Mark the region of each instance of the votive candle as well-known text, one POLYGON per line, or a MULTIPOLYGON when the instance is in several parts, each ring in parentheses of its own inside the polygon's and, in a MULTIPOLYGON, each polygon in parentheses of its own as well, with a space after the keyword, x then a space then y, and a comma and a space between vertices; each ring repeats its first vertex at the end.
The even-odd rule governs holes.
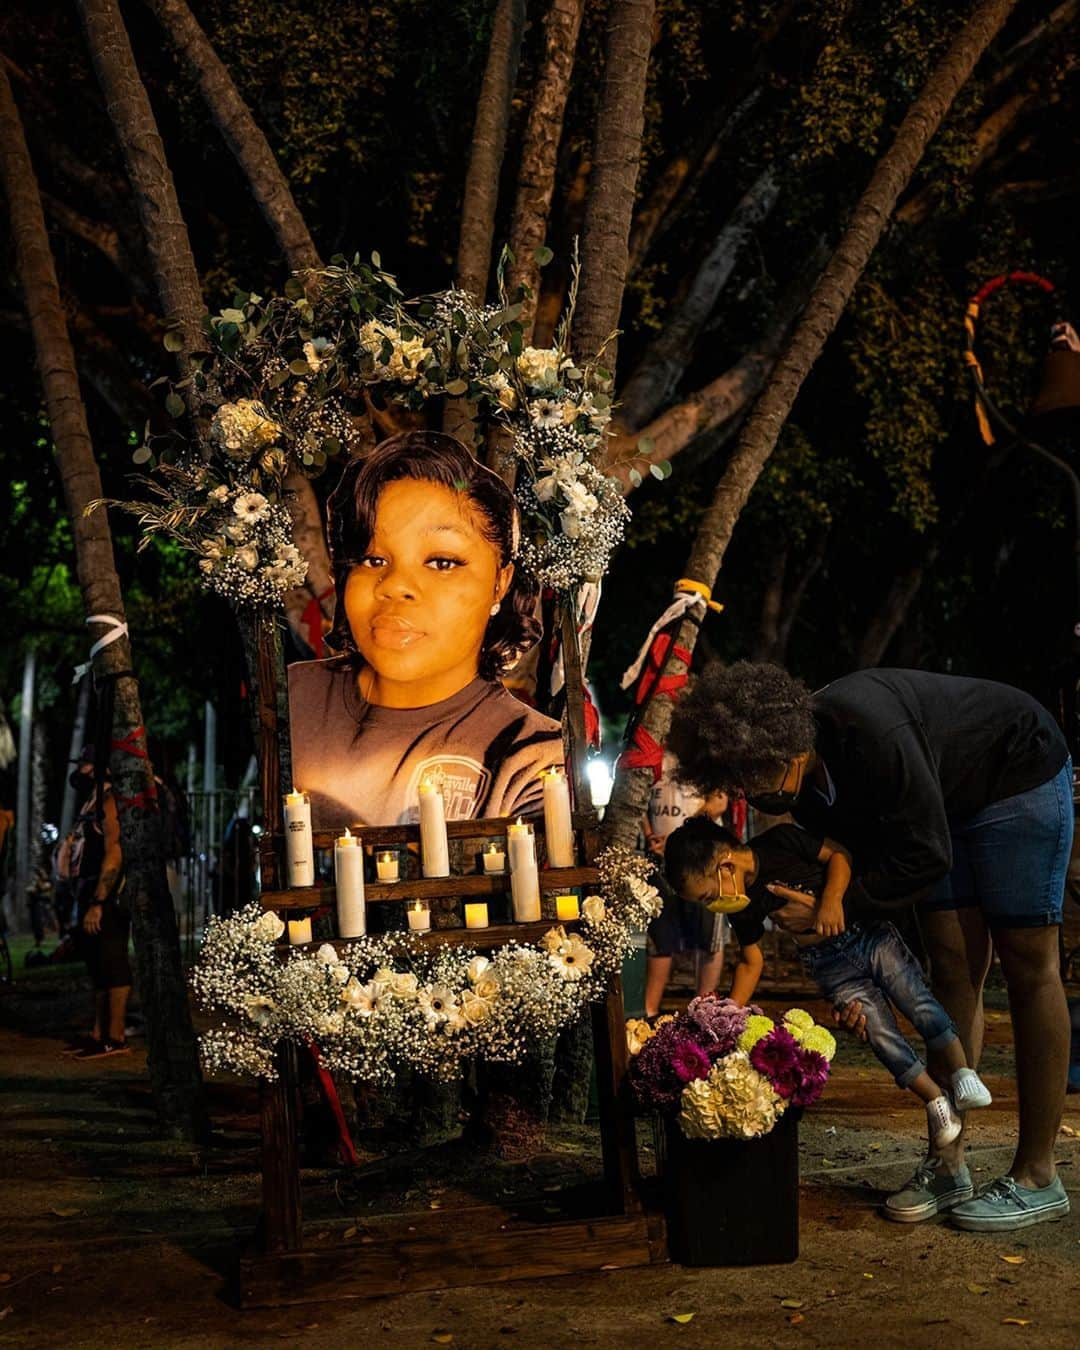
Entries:
POLYGON ((422 872, 425 877, 445 877, 450 875, 449 854, 445 817, 445 805, 441 789, 429 780, 424 780, 418 785, 422 872))
POLYGON ((563 769, 554 766, 542 774, 546 843, 548 864, 553 867, 566 868, 574 866, 574 845, 569 786, 563 769))
POLYGON ((485 847, 482 854, 484 871, 488 874, 495 874, 504 873, 506 866, 506 853, 497 843, 492 842, 485 847))
POLYGON ((396 851, 381 851, 376 854, 376 867, 377 877, 380 882, 395 882, 399 880, 399 858, 396 851))
POLYGON ((299 919, 289 920, 287 924, 289 944, 294 945, 304 945, 312 942, 312 921, 310 917, 299 919))
POLYGON ((568 895, 556 895, 556 918, 560 921, 577 920, 580 916, 580 910, 578 897, 572 894, 568 895))
POLYGON ((306 887, 314 885, 315 878, 310 801, 307 794, 294 789, 284 797, 284 814, 288 878, 290 887, 306 887))
POLYGON ((519 820, 508 827, 507 837, 511 871, 511 888, 513 915, 516 922, 538 922, 541 918, 541 909, 539 881, 533 834, 530 826, 519 820))
POLYGON ((336 903, 339 935, 343 938, 359 938, 366 934, 366 917, 364 883, 364 853, 359 840, 346 829, 344 834, 336 839, 334 856, 335 866, 336 903))
POLYGON ((467 929, 480 929, 488 926, 488 906, 486 902, 472 902, 465 904, 465 925, 467 929))
POLYGON ((418 899, 407 905, 407 917, 410 930, 420 932, 429 931, 431 926, 430 905, 418 899))

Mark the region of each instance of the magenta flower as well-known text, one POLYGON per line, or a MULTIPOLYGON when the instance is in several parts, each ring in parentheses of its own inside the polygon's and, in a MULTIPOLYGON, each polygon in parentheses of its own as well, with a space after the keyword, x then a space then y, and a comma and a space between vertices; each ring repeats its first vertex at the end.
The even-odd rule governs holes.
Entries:
POLYGON ((636 1096, 643 1106, 650 1109, 665 1110, 676 1106, 686 1083, 707 1074, 709 1069, 709 1055, 686 1017, 680 1015, 659 1028, 630 1062, 630 1077, 636 1096))
POLYGON ((829 1064, 825 1057, 816 1051, 798 1049, 798 1070, 802 1081, 790 1099, 794 1106, 808 1106, 813 1104, 821 1095, 829 1074, 829 1064))
POLYGON ((779 1095, 786 1099, 792 1098, 802 1084, 803 1074, 799 1059, 799 1047, 793 1036, 785 1028, 777 1026, 773 1031, 761 1039, 750 1050, 750 1060, 754 1068, 767 1077, 779 1095))
POLYGON ((704 1049, 690 1039, 686 1039, 676 1047, 672 1055, 671 1066, 676 1077, 684 1084, 707 1076, 711 1067, 709 1056, 704 1049))

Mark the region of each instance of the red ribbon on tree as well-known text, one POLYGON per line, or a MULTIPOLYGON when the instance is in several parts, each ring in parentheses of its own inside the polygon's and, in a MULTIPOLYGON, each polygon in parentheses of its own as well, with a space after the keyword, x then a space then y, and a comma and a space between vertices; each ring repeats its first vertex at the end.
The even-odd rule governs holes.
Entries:
MULTIPOLYGON (((145 760, 149 758, 147 751, 141 743, 145 740, 146 733, 144 727, 140 725, 133 729, 120 739, 111 739, 110 748, 115 751, 145 760)), ((114 797, 118 811, 135 808, 149 810, 157 808, 158 795, 156 782, 151 780, 149 788, 130 797, 123 796, 114 790, 114 797)))
POLYGON ((626 769, 645 768, 652 769, 655 784, 662 776, 663 748, 642 725, 638 724, 633 731, 631 748, 627 749, 621 757, 621 766, 626 769))
POLYGON ((647 699, 655 695, 664 695, 674 698, 687 681, 688 673, 665 675, 661 673, 672 649, 674 656, 688 666, 693 658, 687 648, 676 643, 672 633, 660 633, 654 640, 650 648, 645 667, 638 681, 635 693, 635 702, 639 707, 647 699))
POLYGON ((333 1078, 323 1063, 317 1044, 310 1038, 306 1038, 305 1043, 311 1054, 321 1091, 334 1118, 339 1138, 339 1147, 343 1163, 348 1166, 359 1166, 359 1159, 352 1140, 333 1078))

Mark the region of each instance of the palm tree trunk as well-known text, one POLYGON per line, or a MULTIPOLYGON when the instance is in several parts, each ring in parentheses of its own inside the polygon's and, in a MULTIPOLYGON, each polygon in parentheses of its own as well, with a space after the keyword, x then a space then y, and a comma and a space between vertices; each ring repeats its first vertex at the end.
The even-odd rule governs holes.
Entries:
POLYGON ((617 350, 614 335, 618 327, 629 262, 628 245, 641 152, 646 85, 653 34, 655 0, 610 0, 603 83, 594 139, 592 165, 581 245, 582 278, 572 333, 572 348, 579 361, 593 360, 604 349, 604 365, 614 373, 617 350))
MULTIPOLYGON (((746 424, 700 524, 684 576, 713 588, 738 516, 772 451, 801 386, 836 324, 922 154, 976 64, 1016 4, 1016 0, 979 0, 974 12, 931 73, 856 206, 848 226, 791 339, 746 424)), ((602 827, 608 842, 631 843, 653 786, 651 769, 619 770, 602 827)), ((646 732, 662 745, 670 726, 671 700, 652 699, 642 720, 646 732)), ((678 643, 692 653, 699 627, 687 620, 679 626, 678 643)), ((679 674, 688 668, 681 660, 670 658, 665 673, 679 674)))
MULTIPOLYGON (((126 897, 132 913, 139 983, 145 1011, 150 1082, 163 1125, 173 1134, 187 1138, 204 1138, 207 1126, 195 1043, 181 963, 179 937, 165 873, 160 819, 129 639, 125 636, 98 651, 93 660, 97 685, 113 680, 115 690, 113 723, 110 768, 117 802, 127 883, 126 897)), ((27 306, 51 429, 73 531, 78 578, 88 616, 108 615, 123 623, 124 608, 105 511, 87 512, 87 508, 102 492, 34 171, 6 72, 0 67, 0 172, 10 212, 18 271, 27 306)), ((94 639, 104 636, 111 626, 95 621, 90 630, 94 639)))
POLYGON ((619 417, 630 428, 640 427, 670 401, 694 355, 698 338, 733 272, 738 257, 755 227, 767 217, 778 199, 780 186, 775 168, 771 166, 761 173, 737 204, 693 278, 685 298, 674 307, 658 337, 650 344, 641 361, 621 391, 619 417))
POLYGON ((144 230, 164 312, 168 322, 175 325, 184 345, 177 358, 182 374, 187 374, 186 354, 203 347, 202 320, 205 308, 188 234, 152 108, 138 72, 131 46, 116 0, 77 0, 91 58, 122 150, 144 230))
POLYGON ((540 279, 540 265, 534 256, 545 240, 555 181, 558 154, 585 0, 552 0, 544 24, 544 53, 537 76, 519 160, 516 195, 509 244, 514 260, 507 277, 512 290, 521 284, 528 289, 520 318, 527 345, 532 339, 540 279))
POLYGON ((146 0, 180 57, 191 67, 212 117, 246 177, 257 202, 280 247, 290 270, 296 271, 321 267, 320 256, 270 145, 239 92, 227 67, 221 60, 185 0, 146 0))
POLYGON ((489 276, 500 176, 520 55, 525 16, 525 0, 497 0, 490 45, 478 103, 464 193, 457 259, 457 285, 481 301, 485 298, 489 276))

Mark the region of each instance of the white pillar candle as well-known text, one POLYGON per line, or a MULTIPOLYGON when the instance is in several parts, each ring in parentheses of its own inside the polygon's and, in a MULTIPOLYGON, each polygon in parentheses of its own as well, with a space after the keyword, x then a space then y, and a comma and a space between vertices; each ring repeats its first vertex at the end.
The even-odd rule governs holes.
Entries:
POLYGON ((284 811, 288 880, 290 887, 306 887, 314 885, 315 880, 310 801, 305 793, 294 790, 284 798, 284 811))
POLYGON ((467 929, 480 929, 488 926, 488 906, 486 902, 472 902, 465 904, 465 925, 467 929))
POLYGON ((538 922, 541 918, 541 909, 538 871, 532 829, 520 820, 508 827, 508 847, 511 870, 511 888, 513 915, 516 922, 538 922))
POLYGON ((430 906, 422 900, 416 900, 407 905, 407 917, 410 930, 420 932, 429 931, 431 926, 430 906))
POLYGON ((341 938, 359 938, 366 934, 366 920, 363 865, 364 853, 359 840, 346 829, 345 834, 335 840, 335 876, 338 931, 341 938))
POLYGON ((289 944, 294 945, 303 945, 312 942, 312 922, 310 916, 303 919, 289 920, 287 925, 289 944))
POLYGON ((425 877, 446 877, 450 875, 448 842, 446 830, 444 799, 440 787, 425 779, 419 786, 419 804, 422 872, 425 877))
POLYGON ((563 868, 574 866, 574 845, 569 786, 564 772, 557 767, 553 767, 542 774, 547 857, 550 866, 563 868))
POLYGON ((394 851, 383 851, 376 854, 376 867, 377 877, 380 882, 395 882, 399 880, 399 861, 398 854, 394 851))
POLYGON ((575 920, 580 917, 579 901, 577 895, 556 895, 556 916, 559 921, 575 920))
POLYGON ((496 843, 492 842, 485 847, 482 854, 484 871, 488 874, 499 874, 505 872, 506 862, 506 852, 496 843))

